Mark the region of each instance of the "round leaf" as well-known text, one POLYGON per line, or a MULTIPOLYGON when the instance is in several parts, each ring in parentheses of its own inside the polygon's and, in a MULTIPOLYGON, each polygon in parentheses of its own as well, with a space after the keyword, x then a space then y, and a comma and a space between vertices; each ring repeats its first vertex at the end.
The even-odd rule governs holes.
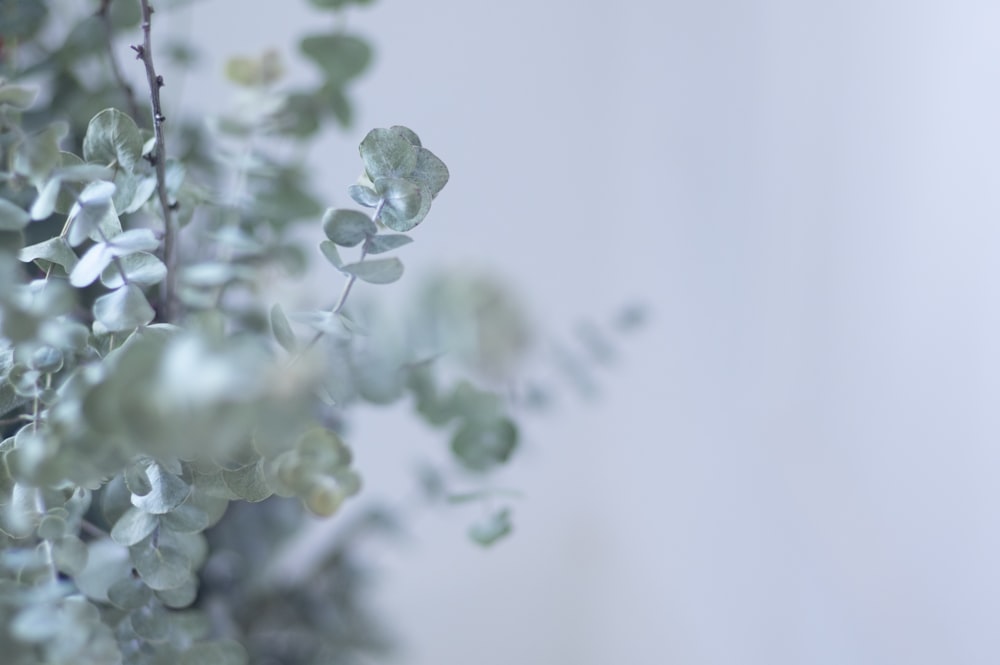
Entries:
POLYGON ((83 156, 86 161, 108 165, 115 163, 130 172, 134 170, 142 155, 143 140, 136 124, 132 118, 117 109, 110 108, 102 111, 91 119, 83 143, 83 156))
POLYGON ((134 506, 148 513, 155 515, 167 513, 179 506, 188 496, 191 490, 190 486, 177 476, 168 472, 159 464, 154 463, 146 469, 146 474, 149 480, 151 488, 149 492, 143 495, 132 494, 131 502, 134 506))
POLYGON ((164 263, 156 256, 147 252, 138 252, 120 258, 116 265, 108 265, 101 274, 101 281, 107 288, 118 288, 125 284, 118 266, 122 267, 129 282, 143 286, 150 286, 158 283, 166 277, 167 269, 164 263))
POLYGON ((0 231, 16 231, 21 230, 27 225, 30 220, 30 215, 18 206, 11 202, 5 199, 0 199, 0 231))
POLYGON ((377 227, 365 214, 358 211, 343 209, 328 209, 323 217, 322 223, 324 231, 328 239, 339 246, 352 247, 357 245, 370 235, 377 233, 377 227))
POLYGON ((364 71, 371 59, 371 49, 367 43, 353 35, 331 34, 309 36, 303 39, 300 45, 302 52, 323 70, 329 83, 337 87, 364 71))
POLYGON ((517 429, 513 422, 506 418, 500 418, 490 422, 468 421, 453 436, 451 444, 452 451, 463 465, 470 470, 485 471, 508 460, 517 445, 517 429))
POLYGON ((359 149, 366 172, 372 181, 381 178, 402 178, 411 173, 417 165, 419 150, 404 132, 396 128, 378 128, 370 131, 360 144, 359 149))
POLYGON ((380 178, 375 181, 375 187, 384 201, 384 205, 379 216, 379 220, 388 227, 396 231, 403 232, 409 231, 423 220, 430 208, 432 198, 429 191, 408 180, 400 178, 380 178))
POLYGON ((393 250, 412 242, 412 238, 404 234, 380 234, 369 239, 367 247, 368 254, 379 254, 393 250))
POLYGON ((155 316, 155 312, 138 286, 130 283, 118 289, 95 300, 93 307, 94 317, 107 330, 113 332, 131 330, 150 323, 155 316))
POLYGON ((185 555, 174 548, 166 547, 151 547, 144 544, 131 549, 131 560, 136 570, 147 585, 154 590, 158 590, 178 588, 186 583, 191 576, 191 563, 185 555))
POLYGON ((134 507, 126 511, 117 521, 111 531, 111 538, 120 545, 131 546, 140 542, 149 536, 159 524, 159 518, 138 508, 134 507))

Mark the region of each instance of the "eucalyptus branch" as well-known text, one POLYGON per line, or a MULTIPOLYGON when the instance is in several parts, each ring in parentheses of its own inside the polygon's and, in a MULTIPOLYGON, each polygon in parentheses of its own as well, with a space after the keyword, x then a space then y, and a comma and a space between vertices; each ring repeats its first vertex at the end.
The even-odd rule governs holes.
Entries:
MULTIPOLYGON (((337 301, 331 310, 331 315, 336 315, 341 312, 352 289, 358 278, 355 274, 350 274, 337 301)), ((293 359, 289 364, 289 367, 317 344, 324 335, 324 331, 318 331, 293 359)), ((371 218, 373 222, 377 221, 385 204, 385 199, 381 199, 373 213, 371 218)), ((370 241, 367 240, 363 243, 360 257, 357 262, 362 262, 366 258, 370 241)))
POLYGON ((101 0, 101 6, 96 14, 103 24, 105 31, 107 52, 109 67, 116 82, 123 92, 131 117, 138 118, 140 114, 140 109, 136 100, 133 88, 125 79, 115 55, 113 46, 114 32, 110 14, 110 8, 113 0, 101 0))
POLYGON ((164 220, 164 263, 167 268, 167 275, 161 285, 161 314, 168 321, 173 319, 173 302, 176 280, 176 266, 175 251, 177 230, 174 225, 172 213, 173 206, 169 202, 166 187, 166 151, 164 134, 162 124, 166 119, 162 112, 160 89, 164 84, 162 76, 157 74, 153 62, 151 39, 151 17, 153 10, 148 0, 139 0, 142 13, 143 44, 131 46, 138 58, 143 61, 149 86, 155 142, 154 148, 150 158, 155 169, 157 184, 157 194, 164 220))

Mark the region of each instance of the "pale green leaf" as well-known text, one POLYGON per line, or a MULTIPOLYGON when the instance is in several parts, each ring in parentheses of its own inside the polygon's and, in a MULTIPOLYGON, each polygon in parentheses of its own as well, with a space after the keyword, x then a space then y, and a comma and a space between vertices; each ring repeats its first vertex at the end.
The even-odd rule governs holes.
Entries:
POLYGON ((374 235, 377 231, 376 225, 363 213, 354 210, 344 209, 331 209, 327 210, 322 219, 322 225, 327 238, 335 244, 346 247, 352 247, 357 245, 370 235, 374 235))
POLYGON ((516 427, 510 419, 500 418, 490 421, 469 420, 457 430, 451 441, 451 449, 460 462, 468 469, 476 471, 484 471, 507 461, 516 447, 518 436, 516 427))
POLYGON ((39 90, 36 86, 28 86, 6 83, 0 83, 0 105, 8 105, 19 110, 23 110, 29 108, 37 97, 39 90))
POLYGON ((155 316, 155 312, 148 302, 142 291, 137 285, 128 284, 95 300, 93 307, 94 317, 107 331, 115 332, 134 329, 147 324, 151 322, 155 316))
POLYGON ((116 581, 107 591, 108 600, 119 609, 130 611, 143 607, 152 597, 152 591, 139 578, 129 576, 116 581))
POLYGON ((408 135, 398 128, 378 128, 370 131, 360 144, 359 149, 367 175, 373 182, 381 178, 403 178, 410 174, 418 163, 419 147, 413 144, 408 135))
POLYGON ((134 507, 127 510, 114 525, 111 531, 111 537, 116 543, 126 546, 132 546, 144 540, 156 529, 160 522, 158 517, 138 508, 134 507))
POLYGON ((371 48, 367 43, 356 37, 341 33, 306 36, 299 45, 304 55, 315 62, 324 71, 327 81, 333 86, 338 87, 363 72, 371 60, 371 48))
POLYGON ((379 178, 374 181, 376 190, 380 195, 384 202, 379 218, 381 222, 394 231, 403 232, 409 231, 421 222, 429 211, 432 198, 428 190, 409 180, 401 178, 379 178))
POLYGON ((66 273, 71 273, 78 262, 78 258, 64 237, 57 236, 41 242, 24 248, 18 254, 19 260, 23 262, 34 262, 43 270, 48 270, 49 266, 54 264, 63 268, 66 273))
POLYGON ((30 215, 20 207, 5 199, 0 198, 0 231, 19 231, 26 227, 30 220, 30 215))
POLYGON ((271 327, 276 340, 285 350, 291 353, 295 351, 298 347, 298 341, 290 325, 288 320, 279 304, 275 304, 271 309, 270 314, 271 327))
POLYGON ((123 286, 124 282, 119 269, 119 265, 124 271, 128 282, 143 286, 150 286, 160 282, 167 276, 167 269, 164 263, 156 256, 147 252, 138 252, 120 258, 116 264, 107 266, 101 275, 101 281, 106 287, 114 289, 123 286))
POLYGON ((412 238, 404 234, 382 234, 369 238, 367 246, 368 254, 378 254, 391 251, 412 242, 412 238))
POLYGON ((485 520, 473 525, 469 530, 469 535, 472 540, 483 546, 490 546, 508 534, 512 531, 512 526, 509 509, 504 508, 498 511, 485 520))
POLYGON ((336 246, 331 240, 322 240, 319 245, 320 250, 326 260, 337 269, 341 269, 344 264, 340 256, 336 246))
POLYGON ((366 186, 355 184, 348 187, 348 192, 351 198, 360 205, 371 208, 378 206, 380 198, 374 190, 366 186))
POLYGON ((107 165, 116 164, 130 172, 134 171, 136 165, 142 157, 143 140, 135 121, 126 114, 116 109, 110 108, 102 111, 92 118, 83 141, 83 156, 86 161, 107 165))
POLYGON ((156 515, 167 513, 182 504, 191 492, 190 486, 179 477, 167 471, 157 462, 147 467, 146 472, 151 488, 149 492, 143 495, 132 494, 131 502, 134 506, 148 513, 156 515))
POLYGON ((153 590, 173 589, 185 585, 192 575, 190 560, 182 552, 170 547, 153 547, 146 542, 130 549, 132 563, 142 579, 153 590))
POLYGON ((97 243, 87 250, 73 269, 69 276, 70 285, 79 288, 86 287, 95 281, 112 262, 115 257, 106 243, 97 243))
POLYGON ((78 537, 74 535, 65 535, 53 543, 52 551, 53 563, 58 570, 66 575, 76 576, 86 567, 88 556, 88 549, 86 544, 78 537))
POLYGON ((396 257, 382 259, 368 260, 343 266, 343 271, 356 276, 363 281, 374 284, 386 284, 394 282, 402 276, 404 269, 402 262, 396 257))
POLYGON ((267 484, 262 467, 258 461, 234 470, 223 470, 222 479, 228 489, 235 495, 249 502, 259 502, 271 496, 273 492, 267 484))

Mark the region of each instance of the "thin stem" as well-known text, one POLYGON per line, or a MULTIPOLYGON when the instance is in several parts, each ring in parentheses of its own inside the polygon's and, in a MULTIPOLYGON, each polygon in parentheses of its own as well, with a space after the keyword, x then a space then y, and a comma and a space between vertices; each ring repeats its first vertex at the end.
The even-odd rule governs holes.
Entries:
MULTIPOLYGON (((342 310, 351 291, 357 279, 356 275, 350 274, 338 299, 331 311, 331 315, 337 315, 342 310)), ((301 357, 316 345, 324 335, 324 331, 318 331, 302 349, 289 363, 289 368, 301 357)), ((381 199, 372 216, 372 222, 376 221, 380 215, 385 203, 384 199, 381 199)), ((362 262, 366 257, 368 250, 368 240, 366 240, 362 246, 362 250, 358 262, 362 262)))
POLYGON ((150 94, 155 142, 154 148, 150 158, 155 168, 157 183, 157 193, 164 220, 164 262, 167 268, 167 275, 161 286, 161 316, 168 321, 174 318, 174 296, 176 281, 176 232, 172 212, 173 207, 169 202, 166 187, 166 150, 164 134, 162 126, 166 119, 162 112, 160 89, 164 84, 163 77, 157 74, 153 63, 151 39, 151 17, 153 10, 148 0, 140 0, 142 15, 143 44, 131 46, 138 58, 144 63, 150 94))
POLYGON ((107 54, 114 79, 123 92, 131 117, 137 119, 141 113, 135 97, 133 88, 125 79, 115 55, 113 46, 114 32, 110 14, 110 6, 114 0, 101 0, 101 4, 97 14, 105 29, 106 37, 107 54))

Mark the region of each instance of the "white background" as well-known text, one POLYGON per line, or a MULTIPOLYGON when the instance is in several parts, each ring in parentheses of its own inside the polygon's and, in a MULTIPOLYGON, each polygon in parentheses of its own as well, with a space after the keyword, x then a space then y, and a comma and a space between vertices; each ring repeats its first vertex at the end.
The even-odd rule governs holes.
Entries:
MULTIPOLYGON (((643 0, 617 5, 573 1, 380 0, 372 9, 351 13, 350 25, 377 44, 377 63, 354 89, 359 111, 356 129, 321 141, 311 152, 337 205, 358 171, 355 146, 369 127, 407 124, 450 165, 453 177, 404 259, 413 274, 447 261, 492 266, 518 287, 547 331, 562 335, 581 317, 601 319, 626 302, 643 300, 653 312, 649 327, 622 346, 619 364, 599 376, 603 397, 594 404, 567 398, 550 418, 529 421, 525 451, 505 480, 526 494, 516 505, 516 535, 487 553, 470 546, 462 534, 470 515, 447 510, 419 514, 409 540, 374 553, 383 575, 375 598, 406 645, 396 662, 412 665, 610 665, 775 665, 865 663, 996 663, 1000 653, 998 378, 998 149, 1000 145, 1000 6, 993 1, 907 2, 900 0, 643 0)), ((170 22, 203 45, 206 73, 163 92, 222 109, 231 92, 219 75, 224 56, 279 47, 294 59, 293 38, 321 27, 304 3, 213 0, 170 22)), ((440 441, 399 410, 366 418, 352 439, 372 497, 404 498, 412 484, 412 463, 440 441)))

